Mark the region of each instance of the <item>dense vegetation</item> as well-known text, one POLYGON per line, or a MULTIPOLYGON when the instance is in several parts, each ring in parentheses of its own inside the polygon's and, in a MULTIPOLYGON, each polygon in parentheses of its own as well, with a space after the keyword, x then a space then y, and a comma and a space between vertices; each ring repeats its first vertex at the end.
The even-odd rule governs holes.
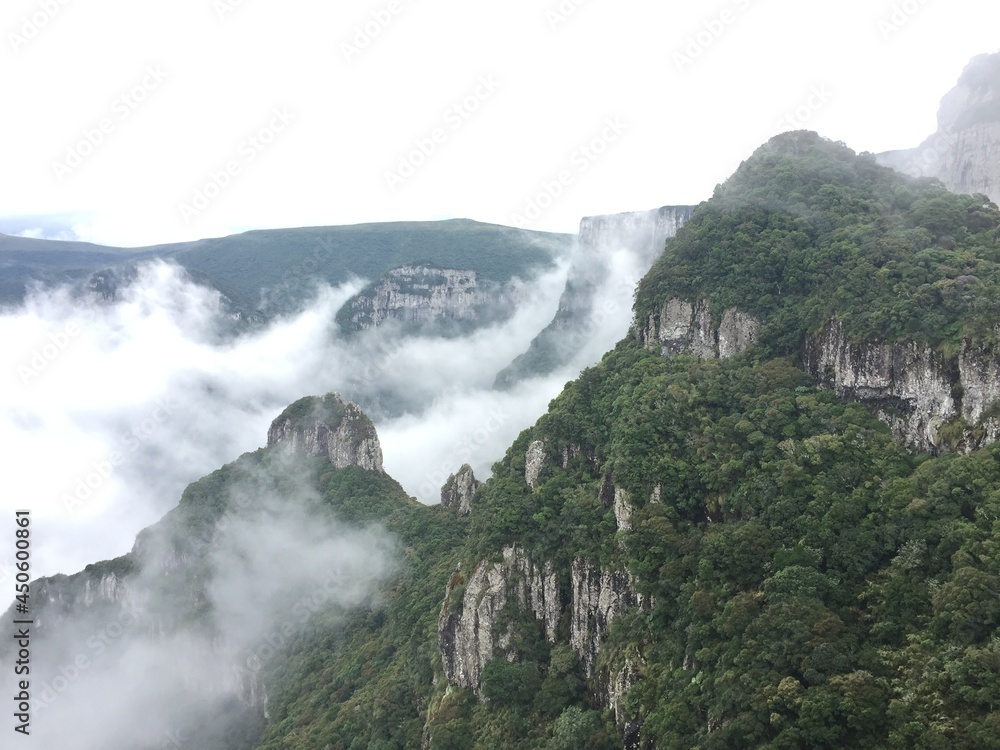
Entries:
MULTIPOLYGON (((843 748, 956 750, 1000 747, 1000 443, 965 454, 922 455, 905 450, 868 408, 815 387, 796 359, 802 336, 837 316, 852 337, 918 338, 940 348, 955 347, 965 337, 992 342, 998 317, 999 212, 980 197, 950 195, 934 183, 908 180, 813 134, 783 135, 760 150, 698 210, 640 286, 635 305, 640 321, 670 296, 710 299, 715 313, 734 305, 766 321, 759 345, 730 360, 665 359, 629 337, 563 390, 536 424, 518 437, 475 498, 469 518, 416 503, 388 476, 355 468, 334 471, 320 458, 288 477, 272 448, 249 455, 193 485, 163 525, 177 546, 197 552, 211 543, 210 530, 231 507, 231 486, 252 474, 266 495, 314 487, 313 511, 357 526, 379 523, 399 540, 398 570, 372 599, 354 612, 325 612, 265 664, 270 719, 263 728, 241 723, 225 747, 276 750, 453 750, 615 748, 627 741, 640 748, 843 748), (510 605, 502 617, 510 645, 484 666, 480 696, 445 684, 436 627, 442 607, 459 607, 469 572, 514 544, 536 562, 554 562, 564 605, 570 601, 569 570, 581 558, 604 570, 628 571, 641 598, 612 621, 589 679, 571 643, 565 610, 552 643, 532 614, 510 605), (607 700, 607 685, 624 670, 633 676, 616 720, 607 700), (534 489, 525 480, 526 450, 542 440, 545 459, 534 489), (616 488, 632 505, 630 528, 619 528, 612 506, 616 488)), ((195 589, 210 569, 190 565, 184 585, 195 589)), ((184 611, 182 587, 170 590, 177 611, 184 611)), ((105 563, 128 574, 134 561, 105 563)), ((305 400, 288 413, 304 418, 305 400)))
POLYGON ((628 696, 630 714, 642 720, 642 737, 660 747, 738 748, 863 747, 881 748, 998 747, 1000 676, 996 637, 1000 619, 1000 562, 996 548, 1000 503, 1000 448, 933 459, 907 454, 866 409, 810 387, 803 373, 785 360, 702 362, 680 357, 667 362, 626 343, 565 390, 533 431, 519 441, 486 489, 472 520, 475 543, 485 549, 518 540, 541 558, 587 556, 627 566, 653 604, 617 621, 601 656, 602 669, 620 668, 623 658, 640 665, 638 682, 628 696), (631 533, 614 533, 614 518, 597 498, 603 472, 629 491, 637 508, 631 533), (544 482, 535 493, 516 492, 526 438, 543 439, 553 448, 544 482), (559 467, 559 446, 578 443, 584 455, 576 466, 559 467), (655 487, 662 502, 649 501, 655 487))

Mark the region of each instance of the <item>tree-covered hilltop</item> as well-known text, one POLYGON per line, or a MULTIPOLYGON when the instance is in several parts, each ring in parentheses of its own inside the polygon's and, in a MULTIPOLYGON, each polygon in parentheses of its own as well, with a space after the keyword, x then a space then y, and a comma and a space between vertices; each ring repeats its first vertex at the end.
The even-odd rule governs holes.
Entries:
POLYGON ((776 136, 748 159, 696 212, 639 286, 636 300, 636 319, 645 321, 663 300, 673 296, 690 300, 710 298, 714 315, 734 306, 764 321, 759 340, 771 355, 797 352, 804 337, 837 318, 851 340, 918 340, 934 345, 955 345, 962 337, 994 342, 1000 313, 1000 247, 997 242, 1000 213, 985 197, 950 194, 937 180, 915 180, 878 165, 872 155, 859 154, 810 132, 802 131, 776 136))

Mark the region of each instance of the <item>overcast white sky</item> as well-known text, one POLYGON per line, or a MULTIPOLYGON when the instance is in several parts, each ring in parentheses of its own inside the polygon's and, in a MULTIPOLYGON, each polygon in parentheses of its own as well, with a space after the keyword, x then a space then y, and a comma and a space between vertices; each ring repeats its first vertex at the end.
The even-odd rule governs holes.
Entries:
POLYGON ((937 105, 973 54, 997 51, 1000 5, 988 0, 844 0, 820 3, 797 0, 722 0, 706 3, 641 0, 510 0, 499 4, 458 0, 385 0, 318 3, 301 0, 174 0, 169 3, 137 3, 132 0, 7 0, 0 14, 3 118, 0 142, 0 231, 80 239, 127 246, 199 238, 256 228, 459 217, 573 233, 581 216, 701 201, 763 141, 789 126, 778 122, 801 106, 798 123, 863 151, 914 146, 934 130, 937 105), (391 179, 421 140, 430 155, 416 154, 414 171, 391 179), (526 215, 527 203, 547 190, 545 210, 526 215), (195 204, 196 192, 213 181, 223 185, 195 204))

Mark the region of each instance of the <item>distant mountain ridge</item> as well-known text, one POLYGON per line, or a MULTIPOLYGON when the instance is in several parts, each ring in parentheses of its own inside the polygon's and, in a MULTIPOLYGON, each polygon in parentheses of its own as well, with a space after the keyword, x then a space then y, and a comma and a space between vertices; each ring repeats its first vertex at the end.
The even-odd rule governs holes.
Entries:
POLYGON ((523 230, 461 219, 431 222, 401 222, 251 231, 226 237, 130 249, 0 235, 0 303, 15 304, 23 299, 26 285, 37 281, 47 285, 68 283, 85 284, 93 273, 157 258, 176 261, 198 281, 216 287, 245 318, 262 321, 279 314, 295 311, 314 292, 317 281, 335 285, 357 278, 377 279, 395 267, 418 263, 475 271, 481 279, 503 284, 516 276, 529 277, 551 266, 555 258, 569 249, 571 235, 523 230))

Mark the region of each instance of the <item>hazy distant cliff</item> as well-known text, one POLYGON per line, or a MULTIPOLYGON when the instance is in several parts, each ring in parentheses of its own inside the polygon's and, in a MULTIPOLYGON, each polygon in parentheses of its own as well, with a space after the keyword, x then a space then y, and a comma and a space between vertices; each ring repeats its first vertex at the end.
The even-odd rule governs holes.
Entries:
POLYGON ((351 299, 337 315, 341 325, 354 330, 374 328, 388 321, 398 321, 410 327, 449 324, 456 328, 480 325, 507 318, 513 311, 521 293, 520 285, 514 280, 504 285, 481 282, 474 270, 464 269, 440 268, 423 265, 407 265, 389 271, 375 283, 351 299))
POLYGON ((938 177, 950 190, 960 193, 983 193, 995 202, 1000 201, 1000 53, 975 57, 965 69, 955 88, 943 97, 938 114, 938 130, 916 148, 886 152, 877 155, 879 162, 912 176, 938 177))
MULTIPOLYGON (((645 273, 662 252, 667 239, 674 236, 694 212, 692 206, 666 206, 659 209, 582 218, 566 285, 553 320, 533 339, 528 349, 496 376, 496 387, 507 387, 525 377, 550 373, 567 362, 603 323, 608 314, 597 305, 599 294, 612 277, 612 262, 630 262, 639 275, 645 273)), ((623 283, 623 289, 604 289, 613 305, 631 294, 636 278, 623 283)), ((624 334, 623 330, 616 333, 615 339, 624 334)))

